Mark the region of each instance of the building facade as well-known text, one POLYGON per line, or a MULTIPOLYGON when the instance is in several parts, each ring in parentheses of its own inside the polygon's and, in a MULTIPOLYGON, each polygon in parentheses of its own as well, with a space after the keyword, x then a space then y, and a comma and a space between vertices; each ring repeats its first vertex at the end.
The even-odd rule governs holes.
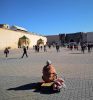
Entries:
POLYGON ((33 33, 29 32, 17 31, 6 28, 4 28, 0 27, 0 49, 3 49, 7 47, 13 48, 11 49, 18 48, 19 47, 19 43, 21 43, 21 47, 24 45, 26 45, 32 48, 35 44, 36 46, 38 42, 40 39, 42 40, 44 45, 46 44, 47 40, 47 38, 43 36, 39 35, 31 34, 33 33))
POLYGON ((0 28, 9 29, 10 28, 8 24, 0 24, 0 28))
POLYGON ((49 44, 50 42, 50 44, 54 42, 57 42, 55 43, 60 42, 61 46, 62 45, 65 43, 76 42, 77 44, 82 43, 93 43, 93 32, 85 32, 87 33, 83 32, 78 32, 74 33, 65 34, 67 33, 61 33, 58 35, 54 35, 46 36, 48 41, 49 44))
POLYGON ((89 43, 93 43, 93 32, 87 32, 87 42, 89 43))
POLYGON ((48 44, 58 43, 60 41, 59 36, 60 35, 48 35, 47 37, 46 35, 47 41, 48 44))

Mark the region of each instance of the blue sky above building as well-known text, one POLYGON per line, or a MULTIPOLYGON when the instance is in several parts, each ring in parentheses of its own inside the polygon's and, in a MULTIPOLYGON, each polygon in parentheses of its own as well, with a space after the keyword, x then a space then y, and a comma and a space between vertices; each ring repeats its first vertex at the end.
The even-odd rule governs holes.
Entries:
POLYGON ((3 24, 3 23, 11 25, 15 25, 26 28, 28 31, 33 32, 34 32, 45 35, 49 35, 63 33, 83 32, 88 32, 93 31, 93 0, 0 0, 0 23, 3 24))

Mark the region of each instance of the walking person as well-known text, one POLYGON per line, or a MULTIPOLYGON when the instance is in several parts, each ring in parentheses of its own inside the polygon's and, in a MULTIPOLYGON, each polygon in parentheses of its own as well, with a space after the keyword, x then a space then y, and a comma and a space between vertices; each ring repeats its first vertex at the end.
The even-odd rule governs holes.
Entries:
POLYGON ((7 59, 9 52, 8 48, 5 48, 4 53, 7 59))
POLYGON ((60 52, 59 47, 59 45, 56 45, 56 51, 59 52, 60 52))
POLYGON ((40 49, 38 44, 37 47, 37 52, 39 52, 39 48, 40 49))
POLYGON ((82 46, 81 44, 81 50, 83 53, 84 54, 85 53, 85 49, 86 47, 84 43, 82 46))
POLYGON ((37 52, 37 45, 35 45, 35 52, 37 52))
POLYGON ((47 52, 46 45, 44 45, 44 52, 47 52))
POLYGON ((87 47, 88 47, 88 53, 92 52, 90 51, 91 49, 91 45, 89 43, 87 47))
POLYGON ((23 56, 26 55, 26 57, 28 57, 27 53, 27 49, 24 45, 23 50, 23 54, 21 58, 25 57, 23 56))

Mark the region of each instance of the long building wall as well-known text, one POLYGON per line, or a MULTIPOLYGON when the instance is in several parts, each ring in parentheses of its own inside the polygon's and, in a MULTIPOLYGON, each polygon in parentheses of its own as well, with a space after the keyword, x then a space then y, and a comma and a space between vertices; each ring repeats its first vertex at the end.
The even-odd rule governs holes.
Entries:
POLYGON ((87 42, 89 42, 93 43, 93 32, 87 32, 87 42))
POLYGON ((30 39, 30 42, 29 47, 33 47, 33 45, 36 45, 38 40, 41 39, 45 42, 43 43, 46 44, 47 40, 47 38, 42 36, 30 34, 23 32, 17 31, 17 32, 12 30, 4 29, 0 28, 0 49, 4 49, 6 47, 10 47, 14 49, 14 48, 18 48, 18 44, 19 38, 20 38, 25 35, 26 37, 30 39))
POLYGON ((51 44, 55 42, 55 43, 59 42, 59 35, 50 35, 45 37, 47 37, 47 42, 51 44))

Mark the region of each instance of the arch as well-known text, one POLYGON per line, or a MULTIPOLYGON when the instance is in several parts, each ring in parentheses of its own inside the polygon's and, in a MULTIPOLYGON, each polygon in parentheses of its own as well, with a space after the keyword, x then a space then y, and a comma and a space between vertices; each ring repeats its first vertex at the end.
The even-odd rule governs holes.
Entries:
POLYGON ((37 45, 44 45, 44 40, 42 40, 41 37, 38 41, 37 39, 37 45))
POLYGON ((70 39, 70 42, 75 42, 74 39, 70 39))
POLYGON ((30 39, 28 38, 24 35, 23 37, 19 38, 18 44, 18 48, 20 48, 25 45, 25 46, 29 46, 30 42, 30 39))

